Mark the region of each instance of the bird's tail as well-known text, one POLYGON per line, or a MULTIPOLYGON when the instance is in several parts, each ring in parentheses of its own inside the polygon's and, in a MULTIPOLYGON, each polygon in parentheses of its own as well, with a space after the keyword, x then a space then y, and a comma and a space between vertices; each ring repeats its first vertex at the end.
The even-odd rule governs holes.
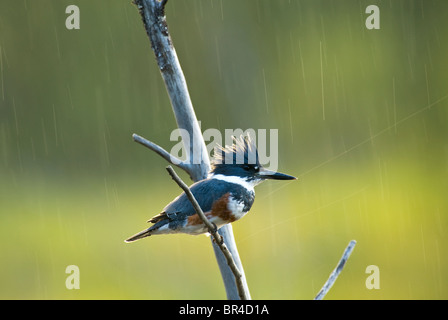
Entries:
POLYGON ((151 234, 156 234, 160 233, 158 229, 164 226, 170 222, 170 220, 168 219, 162 219, 161 217, 157 216, 152 219, 148 222, 151 222, 156 223, 155 224, 148 228, 132 236, 125 240, 126 244, 146 237, 153 235, 151 234))
POLYGON ((134 242, 134 241, 147 237, 151 235, 153 230, 151 229, 153 228, 149 228, 147 229, 142 231, 132 236, 125 240, 126 243, 134 242))

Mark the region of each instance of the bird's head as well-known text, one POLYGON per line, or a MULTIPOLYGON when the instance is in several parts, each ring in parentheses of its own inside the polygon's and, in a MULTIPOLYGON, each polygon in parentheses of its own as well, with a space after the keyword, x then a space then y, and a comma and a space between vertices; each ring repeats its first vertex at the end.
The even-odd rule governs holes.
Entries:
POLYGON ((235 176, 255 185, 267 179, 282 180, 292 180, 296 179, 295 177, 285 174, 265 169, 260 163, 257 149, 254 142, 249 136, 242 136, 238 139, 233 136, 233 144, 230 146, 222 147, 220 146, 215 148, 210 175, 214 175, 235 176))

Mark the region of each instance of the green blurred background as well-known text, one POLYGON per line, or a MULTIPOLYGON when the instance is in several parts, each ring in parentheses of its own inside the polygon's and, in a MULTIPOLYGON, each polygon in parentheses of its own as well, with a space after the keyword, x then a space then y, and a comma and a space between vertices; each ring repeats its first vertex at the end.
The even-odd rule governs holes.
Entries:
MULTIPOLYGON (((297 0, 282 1, 198 0, 169 0, 166 10, 169 28, 187 80, 195 109, 203 128, 279 129, 279 170, 300 177, 296 182, 267 182, 257 188, 257 199, 249 215, 232 225, 253 299, 311 299, 320 290, 351 238, 358 241, 354 252, 327 299, 448 299, 448 123, 448 2, 444 0, 423 1, 297 0), (380 6, 380 30, 365 29, 366 9, 371 3, 380 6), (380 270, 380 290, 368 290, 365 285, 367 265, 377 265, 380 270)), ((145 221, 181 192, 164 170, 167 162, 130 139, 134 131, 169 149, 175 144, 168 137, 176 126, 169 100, 136 7, 128 0, 1 0, 0 11, 0 299, 225 299, 225 292, 211 245, 206 236, 159 236, 127 245, 122 240, 147 226, 145 221), (66 7, 71 4, 80 6, 81 30, 65 29, 66 7), (80 290, 67 290, 65 268, 74 264, 80 268, 80 290)))

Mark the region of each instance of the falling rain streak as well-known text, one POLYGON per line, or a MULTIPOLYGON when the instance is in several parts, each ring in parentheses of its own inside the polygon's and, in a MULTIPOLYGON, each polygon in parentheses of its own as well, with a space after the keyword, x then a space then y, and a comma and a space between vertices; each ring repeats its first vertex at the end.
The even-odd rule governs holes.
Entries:
POLYGON ((5 100, 4 86, 3 73, 3 59, 2 48, 0 44, 0 78, 1 86, 2 100, 5 100))
MULTIPOLYGON (((376 3, 380 11, 381 29, 366 28, 368 2, 357 0, 320 1, 288 0, 199 0, 191 1, 169 1, 164 12, 202 129, 278 129, 278 169, 300 178, 293 182, 264 184, 257 188, 257 200, 248 216, 232 224, 253 297, 264 299, 313 299, 349 240, 357 239, 358 245, 341 278, 334 284, 331 299, 448 299, 448 259, 446 182, 448 178, 448 78, 447 73, 448 1, 400 0, 376 3), (382 276, 380 289, 366 290, 366 266, 377 265, 382 276)), ((3 265, 0 274, 0 299, 222 299, 226 297, 216 273, 216 263, 210 253, 209 240, 199 236, 161 236, 129 248, 122 242, 141 222, 160 212, 166 203, 181 192, 165 172, 165 162, 132 141, 132 133, 140 133, 169 150, 175 143, 168 139, 176 126, 169 100, 136 6, 129 1, 79 1, 80 29, 66 29, 67 3, 55 0, 25 1, 0 1, 0 232, 7 241, 0 241, 3 265), (65 286, 65 267, 77 264, 81 271, 80 290, 68 290, 65 286), (158 280, 151 275, 171 275, 158 280)))
POLYGON ((320 52, 320 67, 321 85, 321 90, 322 108, 322 117, 324 121, 325 119, 325 103, 324 86, 323 71, 323 67, 322 48, 322 42, 318 43, 321 45, 319 46, 320 52))

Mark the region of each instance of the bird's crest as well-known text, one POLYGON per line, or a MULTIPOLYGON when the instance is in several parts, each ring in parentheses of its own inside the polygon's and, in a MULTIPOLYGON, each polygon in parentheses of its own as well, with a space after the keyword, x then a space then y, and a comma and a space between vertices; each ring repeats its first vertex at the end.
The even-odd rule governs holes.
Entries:
POLYGON ((247 136, 241 135, 239 139, 232 135, 233 144, 229 146, 224 147, 220 146, 215 147, 214 152, 212 163, 212 171, 216 166, 225 165, 239 165, 250 164, 259 165, 259 158, 257 149, 255 143, 251 138, 249 134, 245 135, 247 136))

